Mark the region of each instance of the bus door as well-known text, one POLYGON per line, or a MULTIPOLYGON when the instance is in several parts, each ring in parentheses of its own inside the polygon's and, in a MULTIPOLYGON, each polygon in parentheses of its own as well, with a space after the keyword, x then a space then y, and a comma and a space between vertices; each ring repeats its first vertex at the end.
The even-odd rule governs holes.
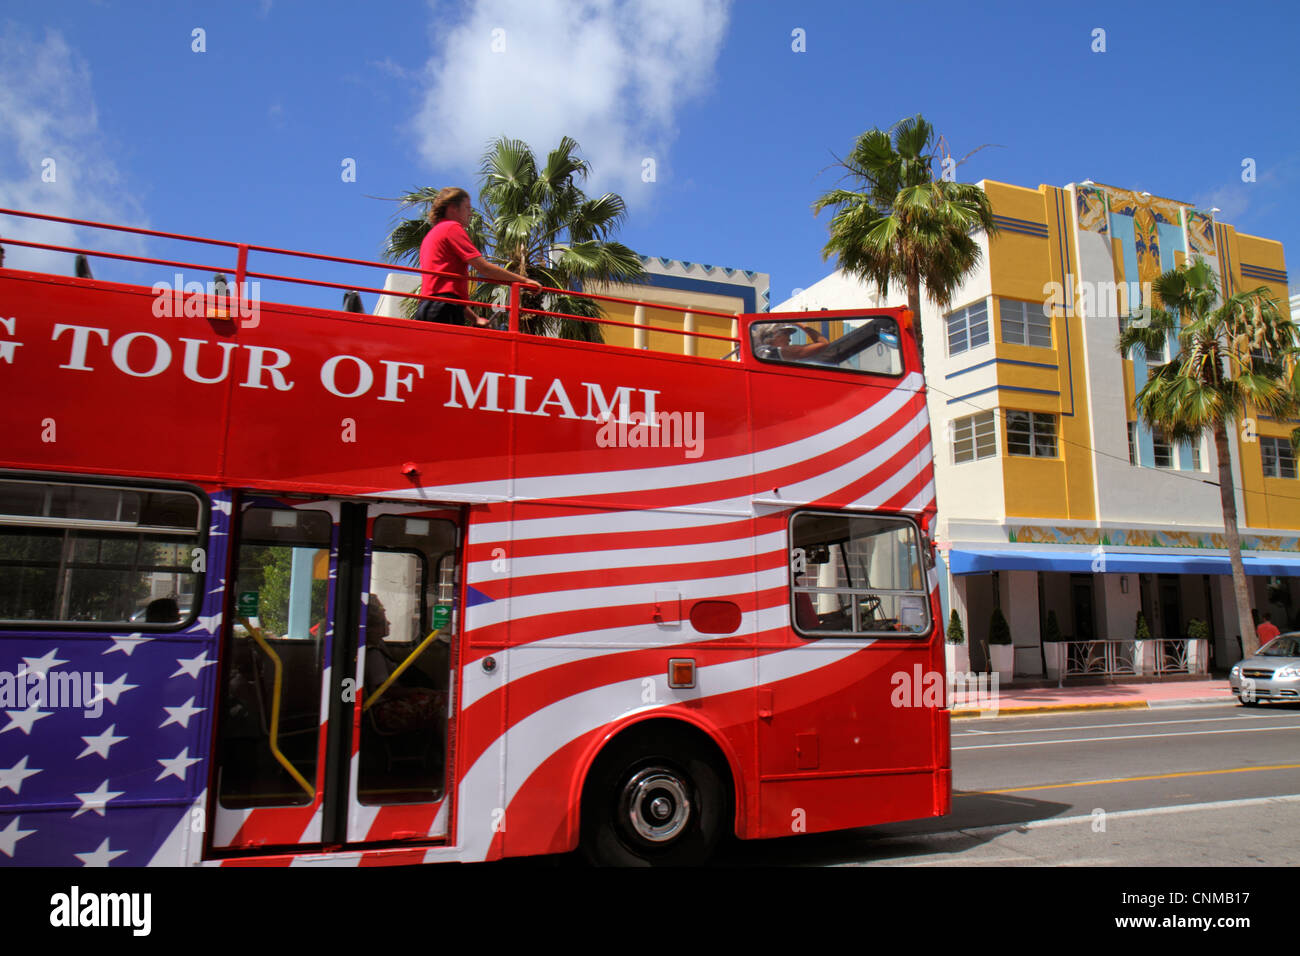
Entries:
POLYGON ((455 641, 461 513, 456 508, 319 499, 245 496, 239 504, 221 697, 214 781, 212 843, 213 849, 287 849, 408 840, 438 842, 448 837, 452 657, 455 641))

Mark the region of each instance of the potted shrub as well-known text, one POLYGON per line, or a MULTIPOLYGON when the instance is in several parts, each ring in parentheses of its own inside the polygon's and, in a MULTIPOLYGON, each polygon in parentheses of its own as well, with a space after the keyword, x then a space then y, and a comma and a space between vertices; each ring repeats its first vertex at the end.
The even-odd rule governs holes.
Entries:
POLYGON ((1064 650, 1063 639, 1056 614, 1053 610, 1048 612, 1042 639, 1045 673, 1046 678, 1060 677, 1064 658, 1064 650))
POLYGON ((1152 640, 1152 636, 1143 614, 1139 609, 1136 615, 1134 641, 1134 671, 1140 675, 1149 675, 1155 673, 1156 655, 1160 653, 1159 643, 1152 640))
POLYGON ((967 645, 962 622, 955 608, 951 612, 947 630, 946 657, 949 674, 966 674, 969 670, 969 649, 967 645))
POLYGON ((1001 682, 1006 683, 1012 679, 1014 671, 1014 648, 1009 626, 1000 608, 995 608, 990 621, 989 642, 991 661, 991 669, 997 671, 1001 682))
POLYGON ((1207 672, 1208 644, 1210 637, 1210 630, 1207 623, 1199 619, 1192 618, 1188 623, 1187 635, 1188 641, 1187 653, 1189 672, 1194 674, 1207 672))

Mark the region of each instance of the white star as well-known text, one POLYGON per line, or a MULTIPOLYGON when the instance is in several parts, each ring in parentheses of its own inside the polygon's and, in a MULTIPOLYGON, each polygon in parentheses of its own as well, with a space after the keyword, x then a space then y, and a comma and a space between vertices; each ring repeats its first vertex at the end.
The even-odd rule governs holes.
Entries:
POLYGON ((4 853, 8 857, 12 858, 17 841, 37 831, 34 830, 25 830, 19 829, 19 817, 14 817, 5 829, 0 831, 0 853, 4 853))
POLYGON ((205 649, 196 657, 188 659, 178 659, 179 668, 169 677, 175 677, 184 674, 192 678, 198 678, 200 672, 204 667, 214 665, 216 661, 206 661, 207 653, 205 649))
POLYGON ((113 705, 117 705, 120 694, 140 686, 126 683, 126 674, 124 673, 110 684, 96 683, 97 692, 88 704, 92 704, 102 699, 108 699, 113 705))
POLYGON ((7 770, 0 770, 0 788, 6 788, 19 795, 23 780, 28 777, 41 772, 41 769, 26 770, 28 756, 24 756, 17 764, 7 770))
POLYGON ((84 853, 73 854, 87 867, 107 867, 111 861, 127 852, 123 850, 115 851, 110 850, 109 838, 105 838, 96 850, 84 853))
POLYGON ((211 506, 213 512, 217 512, 229 515, 231 512, 231 501, 227 499, 217 498, 212 501, 211 506))
POLYGON ((221 619, 220 615, 204 616, 200 615, 194 624, 187 630, 191 632, 199 631, 207 633, 215 633, 219 625, 221 619))
POLYGON ((33 673, 38 673, 44 675, 49 669, 68 662, 65 660, 57 659, 57 648, 55 648, 39 658, 24 657, 23 659, 27 665, 27 670, 33 673))
POLYGON ((164 727, 172 723, 176 723, 187 729, 190 718, 206 709, 206 708, 192 706, 195 699, 192 695, 184 704, 177 707, 169 707, 164 705, 164 709, 170 716, 159 727, 164 727))
POLYGON ((88 811, 92 811, 101 817, 105 816, 104 809, 107 803, 123 793, 108 790, 109 781, 106 779, 94 792, 74 794, 82 801, 83 806, 72 814, 74 818, 88 811))
POLYGON ((138 645, 154 640, 154 638, 142 636, 139 632, 128 635, 118 636, 111 636, 114 645, 101 653, 108 654, 120 651, 129 657, 138 645))
POLYGON ((53 711, 40 711, 35 703, 25 710, 21 711, 5 711, 6 716, 10 718, 10 723, 0 730, 0 734, 16 727, 26 735, 30 735, 32 727, 36 721, 44 717, 52 715, 53 711))
POLYGON ((110 748, 115 744, 127 739, 127 736, 114 736, 115 723, 98 736, 85 736, 81 738, 88 746, 77 756, 77 760, 92 753, 96 754, 108 760, 110 748))
POLYGON ((185 747, 178 756, 169 760, 159 759, 157 760, 164 768, 157 778, 155 782, 159 781, 170 775, 174 775, 184 783, 188 767, 194 764, 200 762, 200 758, 188 758, 188 747, 185 747))

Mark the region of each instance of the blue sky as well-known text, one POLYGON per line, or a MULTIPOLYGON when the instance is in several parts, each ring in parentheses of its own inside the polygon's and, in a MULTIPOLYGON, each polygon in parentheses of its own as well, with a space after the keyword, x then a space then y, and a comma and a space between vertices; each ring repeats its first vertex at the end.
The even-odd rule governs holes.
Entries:
MULTIPOLYGON (((639 252, 768 272, 775 303, 832 270, 820 257, 829 215, 813 217, 809 204, 839 178, 829 167, 861 131, 920 112, 935 125, 958 156, 989 142, 958 171, 962 180, 994 179, 1029 187, 1089 179, 1222 209, 1220 220, 1286 244, 1292 292, 1300 291, 1300 228, 1294 214, 1300 167, 1295 41, 1300 15, 1291 4, 1130 3, 1042 4, 805 3, 710 0, 483 0, 479 2, 294 2, 287 0, 175 3, 65 2, 0 8, 0 206, 367 259, 377 259, 395 204, 383 200, 418 185, 464 185, 476 192, 474 173, 485 143, 498 133, 526 139, 540 152, 573 135, 595 169, 587 191, 618 190, 631 210, 619 237, 639 252), (1255 160, 1256 182, 1242 182, 1244 159, 1255 160), (56 181, 42 182, 43 161, 53 158, 56 181), (356 182, 341 177, 344 160, 355 160, 356 182), (1091 51, 1097 28, 1105 30, 1105 52, 1091 51), (654 181, 642 181, 646 158, 654 159, 654 181), (203 29, 204 52, 194 52, 194 29, 203 29), (803 31, 805 51, 793 51, 795 29, 803 31)), ((114 246, 209 262, 214 254, 154 242, 114 246)), ((89 234, 43 227, 44 241, 104 246, 89 234)), ((145 282, 127 266, 100 262, 98 276, 145 282)), ((358 273, 332 267, 312 273, 352 282, 358 273)), ((8 266, 38 262, 11 246, 8 266)), ((4 216, 0 235, 25 234, 4 216)))

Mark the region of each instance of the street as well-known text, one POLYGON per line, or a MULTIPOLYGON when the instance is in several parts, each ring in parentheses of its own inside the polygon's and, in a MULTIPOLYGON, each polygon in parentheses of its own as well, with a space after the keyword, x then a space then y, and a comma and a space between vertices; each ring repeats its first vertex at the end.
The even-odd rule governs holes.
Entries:
POLYGON ((718 865, 1026 866, 1283 866, 1300 864, 1300 706, 1241 708, 1234 703, 1112 711, 953 720, 954 813, 944 818, 776 840, 731 843, 718 858, 718 865))

